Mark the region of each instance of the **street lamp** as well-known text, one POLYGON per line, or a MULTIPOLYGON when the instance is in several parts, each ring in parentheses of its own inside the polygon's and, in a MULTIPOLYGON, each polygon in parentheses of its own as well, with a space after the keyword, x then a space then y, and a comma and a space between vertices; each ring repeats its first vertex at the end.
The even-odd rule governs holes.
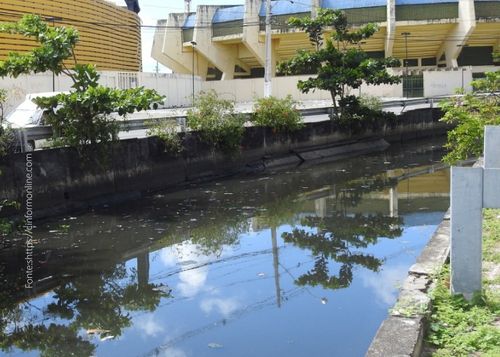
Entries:
MULTIPOLYGON (((55 27, 55 21, 61 21, 62 19, 62 17, 46 17, 45 19, 46 21, 50 21, 52 23, 52 27, 55 27)), ((55 74, 53 70, 52 73, 52 91, 55 92, 55 74)))
POLYGON ((192 46, 192 106, 194 106, 195 96, 195 82, 194 78, 195 64, 195 46, 198 44, 194 41, 190 41, 190 42, 192 46))
MULTIPOLYGON (((411 34, 408 32, 404 32, 400 34, 405 37, 405 72, 406 84, 408 87, 408 36, 411 34)), ((406 89, 406 93, 403 93, 403 94, 406 98, 408 95, 408 89, 406 89)), ((404 84, 403 87, 404 89, 404 84)))

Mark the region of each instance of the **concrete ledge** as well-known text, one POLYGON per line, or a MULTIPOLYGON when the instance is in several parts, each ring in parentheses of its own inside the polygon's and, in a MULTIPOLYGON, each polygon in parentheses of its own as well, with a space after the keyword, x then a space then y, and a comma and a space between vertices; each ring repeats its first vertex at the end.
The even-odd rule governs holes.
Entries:
POLYGON ((414 265, 410 267, 408 275, 404 282, 397 301, 391 310, 388 318, 382 323, 365 356, 372 357, 421 356, 423 343, 423 337, 425 333, 425 323, 427 315, 431 309, 431 302, 428 292, 431 286, 433 275, 439 271, 449 257, 450 239, 450 231, 449 212, 447 212, 443 220, 434 233, 414 265))
POLYGON ((419 356, 414 352, 422 350, 423 334, 423 317, 412 318, 396 317, 391 316, 384 321, 378 331, 366 355, 369 357, 387 357, 389 356, 400 357, 419 356))

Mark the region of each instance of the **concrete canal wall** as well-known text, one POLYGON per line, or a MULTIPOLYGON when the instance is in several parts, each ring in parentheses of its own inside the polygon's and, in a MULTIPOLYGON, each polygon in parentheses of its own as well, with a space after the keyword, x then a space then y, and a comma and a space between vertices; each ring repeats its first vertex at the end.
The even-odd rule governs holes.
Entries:
MULTIPOLYGON (((254 127, 246 128, 239 154, 230 155, 212 151, 194 132, 183 138, 184 152, 178 156, 165 152, 164 144, 157 137, 125 140, 115 144, 108 154, 108 165, 103 165, 96 162, 83 162, 79 157, 77 151, 71 148, 64 148, 36 151, 28 154, 17 154, 0 160, 0 198, 22 202, 26 192, 27 172, 32 180, 33 208, 34 218, 42 218, 86 208, 92 205, 141 196, 145 192, 163 189, 176 189, 190 183, 230 176, 242 172, 253 172, 281 166, 298 165, 305 161, 332 160, 374 151, 384 150, 388 143, 445 134, 447 126, 439 121, 441 114, 439 109, 423 109, 404 113, 398 126, 384 128, 376 132, 367 131, 361 135, 353 136, 335 130, 330 121, 309 123, 300 131, 290 134, 277 134, 268 128, 254 127)), ((9 216, 14 212, 3 211, 0 215, 9 216)))

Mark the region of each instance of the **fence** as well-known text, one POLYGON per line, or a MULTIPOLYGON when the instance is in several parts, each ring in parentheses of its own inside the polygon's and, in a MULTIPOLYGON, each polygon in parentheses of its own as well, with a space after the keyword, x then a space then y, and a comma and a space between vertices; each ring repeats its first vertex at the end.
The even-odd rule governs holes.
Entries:
MULTIPOLYGON (((193 78, 191 75, 177 74, 130 72, 100 72, 101 76, 100 80, 100 84, 114 88, 126 89, 141 86, 157 90, 161 94, 166 96, 165 107, 182 107, 191 105, 193 89, 193 78)), ((66 91, 70 90, 72 83, 71 79, 63 75, 55 77, 55 86, 53 87, 52 74, 49 72, 27 76, 21 76, 17 78, 0 78, 0 87, 8 91, 7 101, 5 104, 5 113, 8 113, 19 105, 29 93, 39 93, 57 91, 66 91)), ((195 94, 201 90, 201 79, 195 75, 194 88, 195 94)))

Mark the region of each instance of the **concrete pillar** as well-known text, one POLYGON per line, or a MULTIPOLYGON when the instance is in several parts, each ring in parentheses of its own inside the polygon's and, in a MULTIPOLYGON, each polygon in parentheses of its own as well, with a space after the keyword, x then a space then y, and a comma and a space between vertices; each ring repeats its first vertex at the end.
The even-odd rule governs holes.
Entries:
POLYGON ((274 225, 273 227, 271 227, 272 248, 273 256, 273 265, 275 281, 276 300, 278 308, 281 307, 281 291, 280 286, 279 263, 279 249, 277 243, 277 229, 274 225))
POLYGON ((395 4, 395 0, 387 0, 386 10, 387 22, 386 34, 385 45, 385 57, 389 57, 392 56, 393 52, 394 43, 394 39, 396 35, 396 17, 395 4))
POLYGON ((473 293, 481 290, 482 256, 482 214, 483 192, 483 168, 451 167, 451 248, 450 252, 451 270, 451 289, 452 293, 461 293, 468 299, 472 298, 473 293))
POLYGON ((249 50, 259 63, 263 68, 265 64, 265 48, 264 43, 259 40, 259 20, 260 22, 259 15, 260 9, 262 5, 262 0, 246 0, 245 5, 244 24, 249 24, 243 27, 243 34, 242 41, 245 46, 249 50))
POLYGON ((458 66, 457 59, 464 45, 466 44, 469 37, 475 29, 476 24, 474 0, 459 0, 459 21, 448 34, 437 55, 437 59, 441 57, 443 53, 445 54, 447 67, 457 68, 458 66))
POLYGON ((146 251, 141 254, 137 256, 137 267, 138 285, 141 287, 147 286, 149 282, 149 270, 150 266, 149 259, 149 253, 150 252, 146 251))
POLYGON ((311 3, 311 18, 316 18, 318 13, 318 11, 321 7, 321 0, 312 0, 311 3))
POLYGON ((216 11, 221 6, 208 6, 205 5, 197 7, 196 25, 194 31, 193 39, 196 43, 196 51, 208 61, 219 69, 223 73, 222 78, 224 80, 234 79, 235 64, 237 65, 246 71, 250 71, 250 68, 245 64, 238 60, 238 53, 236 45, 225 45, 212 42, 212 20, 216 11))
POLYGON ((327 213, 326 197, 321 197, 323 198, 319 198, 314 201, 315 206, 315 210, 316 216, 322 218, 326 217, 327 213))
POLYGON ((392 187, 389 189, 389 193, 390 217, 398 217, 398 196, 397 185, 396 187, 392 187))
MULTIPOLYGON (((171 13, 167 20, 160 20, 158 23, 159 26, 164 26, 165 28, 158 28, 155 33, 151 56, 161 64, 171 69, 174 73, 191 74, 193 66, 193 59, 192 52, 184 50, 182 34, 182 26, 184 25, 187 15, 185 14, 171 13)), ((195 68, 205 68, 209 65, 203 57, 195 58, 195 68)), ((206 71, 199 71, 199 75, 204 79, 206 78, 206 71)))

